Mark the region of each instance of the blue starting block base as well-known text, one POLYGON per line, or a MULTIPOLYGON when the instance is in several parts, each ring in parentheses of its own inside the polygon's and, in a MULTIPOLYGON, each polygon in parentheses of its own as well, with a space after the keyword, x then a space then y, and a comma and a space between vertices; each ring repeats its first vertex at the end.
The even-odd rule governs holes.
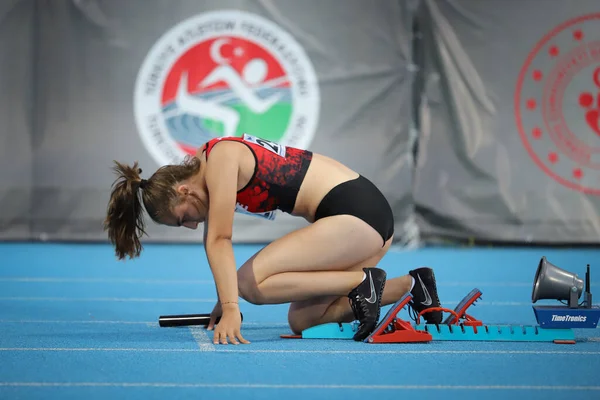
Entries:
MULTIPOLYGON (((412 324, 415 330, 430 333, 433 341, 484 341, 529 342, 575 341, 575 335, 573 329, 546 329, 538 326, 516 325, 491 325, 475 326, 453 325, 433 325, 425 324, 420 325, 412 324)), ((334 323, 322 324, 302 331, 301 339, 308 339, 352 340, 358 326, 357 322, 340 324, 334 323)))
POLYGON ((570 308, 567 306, 532 306, 538 323, 542 327, 548 329, 582 328, 596 328, 600 319, 600 306, 570 308))
POLYGON ((575 342, 575 336, 572 329, 546 329, 538 326, 516 325, 492 325, 474 326, 452 325, 412 325, 417 330, 427 331, 432 336, 432 340, 439 341, 495 341, 518 342, 575 342))
POLYGON ((352 340, 358 326, 358 322, 354 322, 350 323, 329 323, 315 326, 302 331, 301 337, 304 339, 348 339, 352 340))

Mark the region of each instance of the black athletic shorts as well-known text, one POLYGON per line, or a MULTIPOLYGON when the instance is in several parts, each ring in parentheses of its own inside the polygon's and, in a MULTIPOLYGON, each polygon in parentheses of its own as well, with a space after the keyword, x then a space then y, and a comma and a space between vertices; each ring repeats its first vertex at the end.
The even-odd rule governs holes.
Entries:
POLYGON ((381 236, 385 244, 386 241, 393 236, 394 230, 394 219, 391 207, 387 200, 381 192, 372 182, 361 175, 357 178, 337 185, 326 194, 319 205, 315 213, 315 221, 326 217, 338 215, 352 215, 364 221, 374 228, 381 236))

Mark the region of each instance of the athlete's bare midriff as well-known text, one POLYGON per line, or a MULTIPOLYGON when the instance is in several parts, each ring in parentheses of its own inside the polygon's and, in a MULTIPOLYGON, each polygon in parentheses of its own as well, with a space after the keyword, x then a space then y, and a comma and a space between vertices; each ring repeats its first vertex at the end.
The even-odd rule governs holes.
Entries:
MULTIPOLYGON (((313 222, 316 210, 324 196, 334 187, 344 182, 357 178, 359 174, 337 161, 333 159, 323 155, 313 153, 312 159, 298 193, 292 215, 301 217, 305 219, 309 222, 313 222)), ((245 145, 241 143, 231 142, 243 147, 242 155, 238 161, 240 170, 239 170, 237 186, 238 191, 244 188, 252 178, 255 171, 256 161, 252 151, 245 145)), ((204 154, 201 158, 202 167, 206 165, 206 158, 204 154)))
POLYGON ((304 180, 300 188, 292 214, 298 216, 305 218, 308 222, 313 222, 315 213, 324 196, 332 189, 336 186, 344 182, 357 178, 359 174, 337 161, 325 156, 318 154, 313 154, 313 157, 304 180))

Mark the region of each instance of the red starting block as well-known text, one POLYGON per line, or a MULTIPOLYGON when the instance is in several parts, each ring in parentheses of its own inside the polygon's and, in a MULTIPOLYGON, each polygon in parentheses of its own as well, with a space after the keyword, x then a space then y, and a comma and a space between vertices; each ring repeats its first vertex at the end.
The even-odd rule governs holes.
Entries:
POLYGON ((368 343, 404 343, 427 342, 432 341, 432 336, 429 332, 415 330, 410 323, 399 318, 397 315, 408 303, 412 298, 411 293, 407 293, 391 307, 372 333, 364 341, 368 343))
POLYGON ((466 313, 467 309, 480 298, 482 293, 479 289, 473 289, 457 306, 454 310, 441 307, 432 307, 425 310, 418 314, 415 327, 410 323, 399 318, 397 315, 409 302, 413 297, 408 293, 392 306, 386 315, 381 321, 370 336, 364 340, 368 343, 403 343, 426 342, 433 340, 432 334, 428 330, 414 329, 419 327, 420 323, 420 317, 428 312, 439 311, 451 313, 442 324, 447 325, 482 326, 482 321, 476 319, 466 313))
POLYGON ((481 298, 482 293, 479 289, 475 288, 464 297, 457 305, 453 311, 445 308, 430 308, 423 311, 417 316, 416 324, 420 325, 420 317, 424 314, 433 311, 440 311, 450 313, 450 314, 443 322, 444 325, 452 325, 475 326, 483 326, 483 322, 466 313, 467 309, 481 298))

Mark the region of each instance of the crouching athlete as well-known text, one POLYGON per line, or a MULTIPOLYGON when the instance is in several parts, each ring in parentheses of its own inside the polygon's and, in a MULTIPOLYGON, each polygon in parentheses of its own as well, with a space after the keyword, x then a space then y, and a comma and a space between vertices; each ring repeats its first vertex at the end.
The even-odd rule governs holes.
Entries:
MULTIPOLYGON (((141 203, 152 220, 158 224, 195 229, 204 222, 204 247, 216 286, 218 297, 208 329, 214 329, 214 344, 249 343, 242 335, 238 296, 256 305, 290 303, 288 319, 291 330, 297 334, 310 327, 326 323, 359 321, 354 340, 363 341, 376 327, 382 306, 394 303, 409 291, 412 295, 411 307, 416 313, 431 307, 440 307, 434 274, 430 268, 418 268, 401 277, 386 280, 386 271, 376 267, 393 242, 394 217, 391 208, 383 194, 369 180, 333 159, 310 151, 290 147, 248 135, 241 137, 223 137, 210 140, 180 164, 160 167, 149 179, 141 179, 137 162, 130 166, 116 162, 115 170, 119 176, 113 185, 105 222, 105 229, 119 259, 138 257, 142 251, 141 236, 145 234, 141 203), (272 219, 276 209, 306 219, 309 224, 270 243, 244 263, 237 272, 232 243, 232 227, 235 210, 272 219), (216 317, 222 318, 215 327, 216 317)), ((426 323, 441 323, 442 312, 424 313, 426 323)))

